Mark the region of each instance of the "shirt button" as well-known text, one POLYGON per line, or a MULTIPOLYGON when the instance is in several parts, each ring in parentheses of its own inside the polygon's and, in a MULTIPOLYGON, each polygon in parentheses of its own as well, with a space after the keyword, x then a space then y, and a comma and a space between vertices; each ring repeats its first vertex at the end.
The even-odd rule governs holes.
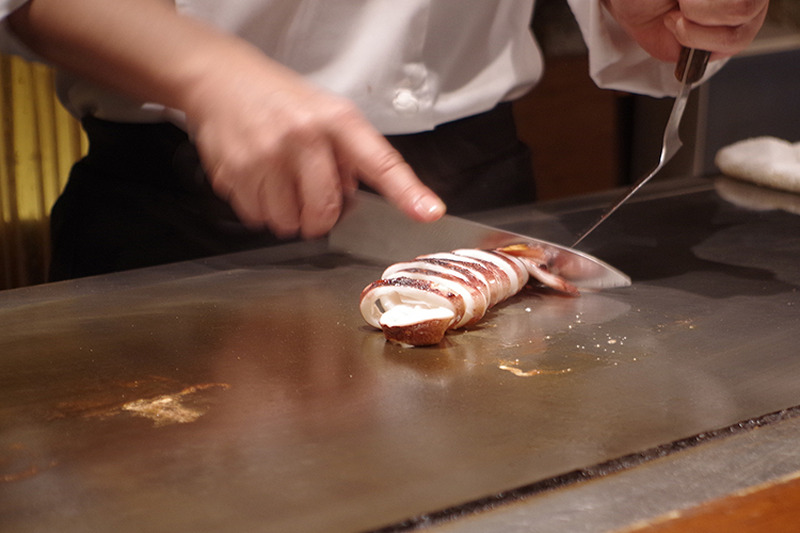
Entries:
POLYGON ((419 110, 420 104, 417 98, 410 89, 403 88, 397 90, 392 103, 394 108, 399 114, 406 115, 411 115, 417 113, 419 110))

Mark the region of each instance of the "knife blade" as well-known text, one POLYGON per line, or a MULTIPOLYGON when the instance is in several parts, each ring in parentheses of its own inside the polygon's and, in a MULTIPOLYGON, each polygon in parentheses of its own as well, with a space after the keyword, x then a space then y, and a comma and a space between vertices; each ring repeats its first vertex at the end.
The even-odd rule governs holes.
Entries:
POLYGON ((630 286, 631 279, 619 270, 588 254, 546 241, 496 228, 447 214, 437 221, 427 223, 415 222, 379 196, 358 190, 353 198, 349 199, 341 217, 328 236, 328 246, 330 250, 358 257, 390 263, 409 260, 419 255, 463 248, 494 248, 517 243, 526 243, 538 246, 545 251, 551 271, 565 278, 581 289, 595 289, 630 286))
POLYGON ((576 247, 592 232, 651 179, 655 176, 678 151, 682 145, 678 131, 688 98, 694 84, 703 77, 710 55, 708 51, 686 48, 684 46, 675 70, 675 76, 681 83, 680 91, 676 97, 665 129, 661 151, 658 163, 655 168, 641 178, 628 188, 621 197, 609 206, 591 226, 584 230, 572 246, 576 247))

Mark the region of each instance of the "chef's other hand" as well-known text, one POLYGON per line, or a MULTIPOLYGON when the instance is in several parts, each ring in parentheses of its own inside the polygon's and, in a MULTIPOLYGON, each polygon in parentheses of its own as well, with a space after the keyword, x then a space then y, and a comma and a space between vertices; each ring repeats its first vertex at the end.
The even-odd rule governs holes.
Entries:
POLYGON ((652 56, 663 61, 677 62, 682 46, 711 51, 713 59, 732 56, 742 51, 750 44, 762 25, 767 13, 769 0, 601 0, 605 7, 630 35, 652 56))
POLYGON ((410 167, 388 141, 370 125, 352 102, 314 87, 300 76, 265 57, 247 56, 240 65, 229 63, 213 72, 206 72, 193 89, 186 111, 190 129, 215 192, 230 203, 241 220, 251 228, 267 227, 279 236, 313 238, 326 234, 337 221, 342 209, 344 197, 356 187, 358 179, 376 190, 414 219, 427 222, 438 218, 446 211, 443 202, 427 187, 421 183, 410 167))

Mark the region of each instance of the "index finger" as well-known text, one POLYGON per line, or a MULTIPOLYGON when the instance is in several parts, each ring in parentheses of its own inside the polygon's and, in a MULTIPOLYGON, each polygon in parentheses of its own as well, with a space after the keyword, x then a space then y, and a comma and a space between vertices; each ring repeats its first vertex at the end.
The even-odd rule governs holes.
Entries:
POLYGON ((393 148, 389 142, 363 119, 356 118, 339 122, 334 137, 338 157, 357 170, 360 180, 377 191, 413 219, 425 222, 437 220, 446 212, 446 205, 431 189, 424 185, 398 151, 393 148))

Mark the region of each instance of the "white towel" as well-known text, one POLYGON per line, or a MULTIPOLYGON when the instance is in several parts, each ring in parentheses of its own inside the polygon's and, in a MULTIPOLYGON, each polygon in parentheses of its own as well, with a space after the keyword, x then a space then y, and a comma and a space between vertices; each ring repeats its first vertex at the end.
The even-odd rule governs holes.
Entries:
POLYGON ((793 143, 773 137, 765 136, 743 140, 720 149, 716 155, 715 162, 718 167, 725 175, 750 182, 764 187, 796 193, 800 193, 800 143, 793 143))

